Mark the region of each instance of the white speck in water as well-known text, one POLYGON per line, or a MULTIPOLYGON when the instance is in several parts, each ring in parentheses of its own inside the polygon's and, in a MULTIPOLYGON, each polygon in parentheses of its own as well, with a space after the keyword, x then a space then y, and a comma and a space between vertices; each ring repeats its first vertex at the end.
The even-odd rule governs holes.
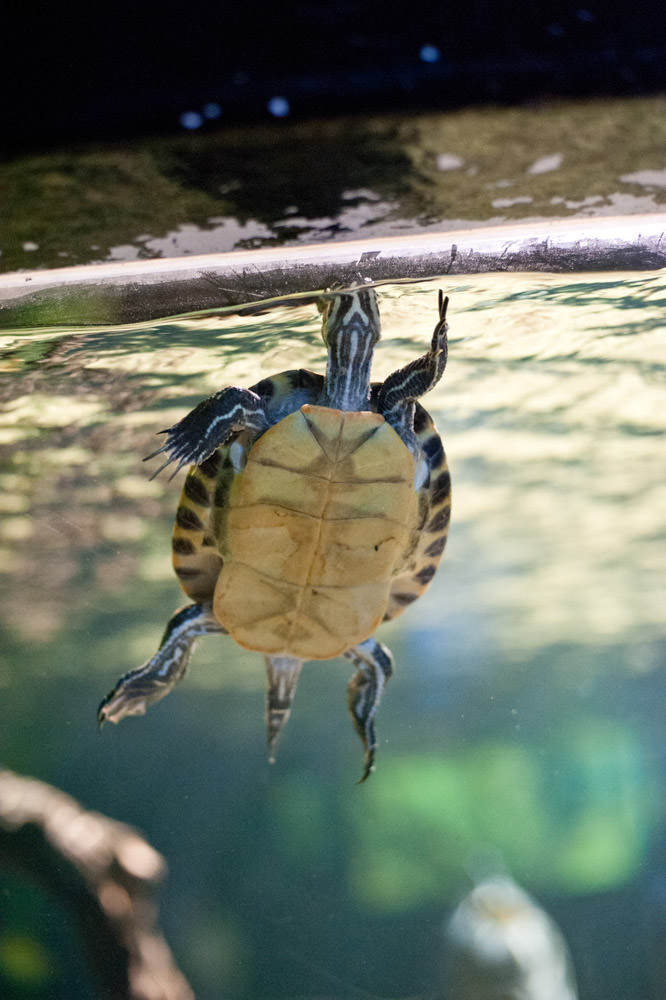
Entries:
POLYGON ((381 196, 369 188, 351 188, 349 189, 345 189, 342 193, 342 199, 348 201, 362 199, 362 200, 376 202, 381 200, 381 196))
POLYGON ((634 173, 621 175, 620 180, 627 183, 635 183, 647 187, 666 187, 666 169, 650 169, 640 170, 634 173))
POLYGON ((116 260, 123 261, 137 260, 141 251, 139 247, 129 244, 123 244, 111 248, 107 256, 107 260, 112 261, 116 260))
POLYGON ((26 252, 31 252, 35 251, 39 249, 39 244, 33 241, 25 241, 22 245, 22 249, 26 252))
POLYGON ((240 180, 235 179, 227 182, 222 183, 218 185, 218 192, 223 195, 226 195, 241 188, 242 186, 240 180))
POLYGON ((202 111, 205 118, 210 119, 215 119, 220 117, 222 113, 222 107, 216 102, 208 102, 203 107, 202 111))
POLYGON ((444 171, 459 169, 463 167, 465 162, 462 157, 448 153, 442 153, 437 155, 436 160, 437 169, 444 171))
POLYGON ((502 198, 494 199, 491 203, 493 208, 507 208, 519 204, 529 204, 534 200, 528 196, 518 196, 514 198, 502 198))
MULTIPOLYGON (((596 206, 605 202, 604 196, 587 196, 581 200, 565 199, 561 199, 561 203, 562 201, 568 209, 588 209, 592 206, 596 206)), ((551 203, 556 203, 552 200, 551 198, 551 203)))
POLYGON ((267 106, 269 113, 274 116, 279 118, 286 117, 290 111, 290 105, 288 100, 282 96, 274 96, 268 101, 267 106))
POLYGON ((201 113, 197 111, 185 111, 180 116, 180 123, 186 130, 195 130, 199 128, 203 125, 204 119, 201 113))
POLYGON ((552 171, 558 169, 561 165, 563 161, 563 155, 559 153, 548 155, 539 158, 528 168, 527 173, 532 174, 540 174, 552 171))
POLYGON ((435 46, 431 44, 426 44, 421 47, 419 54, 421 61, 428 63, 434 63, 439 61, 441 54, 439 49, 435 46))

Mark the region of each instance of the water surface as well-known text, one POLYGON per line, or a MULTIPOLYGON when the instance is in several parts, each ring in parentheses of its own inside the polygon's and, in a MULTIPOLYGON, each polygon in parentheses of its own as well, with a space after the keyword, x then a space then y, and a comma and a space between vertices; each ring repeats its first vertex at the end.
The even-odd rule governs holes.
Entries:
MULTIPOLYGON (((346 662, 307 664, 275 766, 267 765, 264 741, 262 659, 214 636, 201 641, 183 685, 142 718, 96 733, 95 706, 119 675, 152 654, 168 617, 183 599, 170 567, 170 530, 182 479, 150 478, 141 458, 155 447, 154 433, 181 417, 198 399, 227 383, 248 385, 275 371, 303 366, 322 371, 325 354, 312 304, 238 317, 203 313, 132 327, 8 332, 0 341, 2 380, 0 568, 3 578, 0 720, 3 763, 61 786, 86 804, 137 826, 169 860, 170 876, 161 897, 162 924, 179 963, 201 999, 432 997, 443 966, 441 924, 490 856, 555 916, 572 950, 582 996, 591 1000, 657 1000, 664 980, 663 731, 666 489, 663 474, 666 279, 663 272, 482 275, 379 289, 384 331, 373 370, 378 379, 423 350, 436 319, 436 287, 450 295, 450 363, 441 384, 424 402, 437 419, 454 479, 450 540, 438 574, 425 596, 379 634, 395 653, 397 668, 380 708, 377 772, 360 787, 361 751, 345 712, 346 662)), ((21 890, 11 883, 5 923, 19 922, 49 958, 30 996, 90 996, 83 972, 68 970, 61 930, 48 901, 22 906, 21 890)))

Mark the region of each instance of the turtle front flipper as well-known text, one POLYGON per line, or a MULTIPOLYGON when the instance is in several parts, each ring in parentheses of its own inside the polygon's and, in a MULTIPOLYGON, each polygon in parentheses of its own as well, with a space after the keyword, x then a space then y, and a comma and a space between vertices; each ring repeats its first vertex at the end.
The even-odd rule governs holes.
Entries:
POLYGON ((155 477, 172 462, 178 463, 171 479, 185 464, 200 464, 235 434, 249 430, 257 435, 269 426, 264 401, 260 395, 248 389, 231 386, 224 388, 200 403, 178 423, 160 433, 168 435, 166 443, 146 457, 144 462, 166 452, 168 457, 150 478, 155 477))
POLYGON ((197 604, 191 604, 177 612, 169 621, 158 650, 154 656, 143 664, 122 676, 114 688, 102 701, 98 709, 97 717, 100 727, 107 721, 118 723, 122 718, 132 715, 143 715, 149 705, 165 697, 184 676, 197 638, 203 635, 217 633, 223 635, 226 631, 213 616, 210 608, 197 604))
POLYGON ((274 764, 276 746, 282 730, 290 715, 292 702, 294 697, 299 678, 303 660, 287 656, 265 656, 268 680, 266 716, 267 730, 267 738, 270 762, 274 764))
POLYGON ((358 669, 347 686, 348 706, 354 727, 363 744, 365 752, 364 770, 359 784, 366 780, 374 768, 374 760, 377 747, 374 725, 374 718, 385 686, 393 671, 393 658, 389 649, 371 637, 346 652, 345 657, 351 660, 358 669))
POLYGON ((440 289, 438 295, 438 321, 434 329, 429 350, 425 354, 388 376, 380 388, 377 399, 377 406, 379 411, 402 437, 402 427, 409 421, 413 422, 414 402, 437 385, 441 378, 446 366, 448 351, 446 314, 449 300, 440 289))

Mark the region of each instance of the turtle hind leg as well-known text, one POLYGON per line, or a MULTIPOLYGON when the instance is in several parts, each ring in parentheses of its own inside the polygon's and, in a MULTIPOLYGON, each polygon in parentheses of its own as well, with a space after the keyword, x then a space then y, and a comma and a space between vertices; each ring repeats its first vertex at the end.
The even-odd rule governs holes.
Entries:
POLYGON ((178 423, 161 433, 168 435, 166 443, 146 457, 144 461, 166 452, 167 458, 150 478, 155 478, 163 469, 173 462, 177 464, 171 478, 186 464, 200 464, 233 435, 242 431, 250 431, 257 434, 266 429, 269 424, 262 397, 253 391, 237 387, 227 387, 215 393, 200 403, 178 423))
POLYGON ((269 754, 269 762, 274 763, 277 744, 282 730, 290 715, 292 702, 295 694, 301 669, 304 661, 288 656, 265 656, 268 680, 266 711, 267 739, 269 754))
POLYGON ((175 613, 168 623, 157 652, 145 663, 122 676, 113 689, 102 701, 98 709, 97 717, 100 728, 106 721, 117 723, 124 717, 132 715, 143 715, 149 705, 165 697, 184 676, 197 638, 207 634, 225 634, 226 630, 217 622, 208 606, 191 604, 175 613))
POLYGON ((361 740, 365 751, 364 769, 359 783, 364 782, 373 770, 377 744, 374 725, 374 718, 386 684, 393 672, 393 658, 389 649, 371 637, 343 654, 358 668, 347 687, 347 701, 354 728, 361 740))

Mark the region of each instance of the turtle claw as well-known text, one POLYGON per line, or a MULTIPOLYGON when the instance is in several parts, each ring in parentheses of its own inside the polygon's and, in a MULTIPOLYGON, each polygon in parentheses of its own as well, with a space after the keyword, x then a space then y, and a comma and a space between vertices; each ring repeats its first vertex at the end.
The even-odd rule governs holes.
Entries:
POLYGON ((355 784, 363 784, 367 779, 375 770, 375 755, 376 745, 366 750, 363 773, 360 779, 355 784))
POLYGON ((188 653, 184 661, 180 661, 175 671, 170 663, 171 675, 163 680, 159 674, 167 673, 161 648, 151 659, 141 666, 123 675, 114 687, 99 705, 97 713, 98 727, 102 728, 106 721, 117 725, 124 717, 145 715, 148 706, 160 700, 167 695, 184 674, 187 666, 188 653))
MULTIPOLYGON (((168 481, 172 481, 182 468, 186 465, 193 464, 193 459, 185 458, 181 458, 176 467, 171 473, 168 478, 168 481)), ((155 472, 149 477, 150 481, 156 478, 159 474, 163 470, 177 459, 173 456, 169 456, 155 472)), ((165 449, 161 449, 152 456, 146 457, 149 458, 164 451, 165 449)), ((194 464, 202 464, 199 462, 195 462, 194 464)))
POLYGON ((168 453, 168 458, 150 478, 155 477, 172 462, 178 463, 170 478, 174 477, 183 466, 190 464, 200 465, 219 447, 228 442, 233 435, 246 430, 257 433, 267 429, 268 423, 262 398, 251 390, 235 387, 226 387, 201 402, 179 422, 161 433, 168 435, 166 443, 143 460, 149 460, 164 452, 168 453))
MULTIPOLYGON (((168 454, 167 458, 162 463, 149 477, 151 482, 155 478, 177 458, 174 454, 168 454)), ((148 461, 159 455, 170 451, 170 445, 168 441, 161 447, 143 458, 143 462, 148 461)), ((180 460, 176 468, 169 477, 169 481, 175 477, 178 472, 188 460, 186 458, 180 460)), ((161 434, 170 434, 172 429, 157 432, 161 434)))
POLYGON ((172 427, 158 433, 167 435, 167 441, 163 446, 146 456, 143 461, 147 461, 161 454, 166 453, 167 457, 155 472, 150 476, 151 481, 173 462, 177 462, 176 467, 168 479, 173 479, 184 465, 195 464, 201 464, 216 448, 218 444, 207 445, 206 439, 198 436, 194 439, 193 426, 188 425, 189 418, 194 416, 195 410, 181 421, 172 427))
POLYGON ((439 288, 438 297, 438 306, 439 318, 434 330, 431 343, 431 353, 435 354, 440 351, 447 349, 447 336, 448 326, 446 317, 449 300, 449 296, 444 296, 443 291, 439 288))
POLYGON ((445 322, 449 301, 449 297, 444 295, 443 290, 439 288, 438 293, 438 303, 439 319, 440 323, 445 322))
POLYGON ((100 731, 107 721, 116 724, 123 718, 127 716, 140 716, 145 715, 149 703, 159 699, 163 694, 156 694, 151 698, 148 694, 144 697, 134 695, 129 697, 124 687, 129 675, 125 675, 118 684, 100 703, 97 713, 97 720, 100 731))

